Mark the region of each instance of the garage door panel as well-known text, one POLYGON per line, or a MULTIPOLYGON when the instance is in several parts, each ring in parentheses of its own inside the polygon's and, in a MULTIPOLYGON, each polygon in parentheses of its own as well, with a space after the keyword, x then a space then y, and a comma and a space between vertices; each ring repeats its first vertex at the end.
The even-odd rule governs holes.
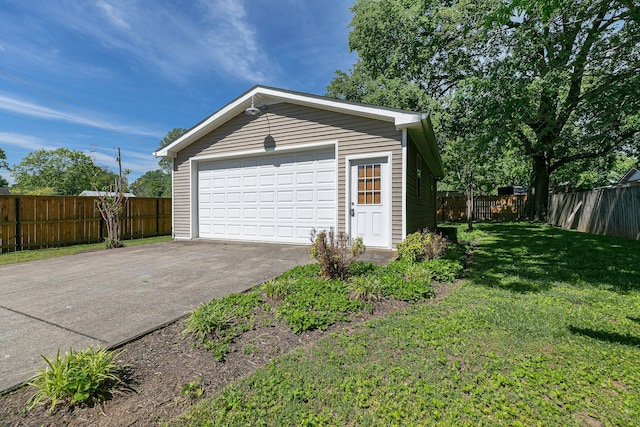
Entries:
POLYGON ((240 188, 241 186, 241 177, 236 177, 232 176, 227 178, 226 187, 229 188, 240 188))
POLYGON ((283 203, 291 202, 293 201, 293 197, 294 191, 292 190, 283 190, 281 191, 277 191, 277 201, 283 203))
POLYGON ((309 202, 313 202, 314 200, 314 192, 312 189, 306 190, 302 190, 300 189, 296 191, 296 202, 300 203, 309 202))
POLYGON ((235 192, 228 192, 227 195, 227 203, 240 203, 241 199, 241 193, 239 192, 233 191, 235 192))
POLYGON ((314 209, 310 207, 306 208, 297 207, 296 212, 296 218, 294 218, 298 221, 313 221, 314 217, 314 209))
POLYGON ((314 172, 310 171, 311 172, 300 172, 296 174, 296 185, 313 185, 314 183, 314 172))
POLYGON ((277 211, 277 220, 292 220, 293 218, 293 213, 294 209, 292 208, 278 208, 277 211))
POLYGON ((198 173, 199 235, 205 238, 225 238, 241 240, 284 242, 308 244, 311 228, 327 229, 336 225, 336 169, 334 149, 298 153, 272 154, 228 161, 218 161, 199 165, 198 173))

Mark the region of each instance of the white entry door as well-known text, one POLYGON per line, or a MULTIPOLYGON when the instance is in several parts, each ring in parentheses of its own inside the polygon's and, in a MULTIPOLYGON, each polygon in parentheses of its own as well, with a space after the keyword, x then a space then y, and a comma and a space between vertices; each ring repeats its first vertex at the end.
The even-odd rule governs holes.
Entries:
POLYGON ((375 247, 389 247, 389 205, 390 201, 389 188, 388 157, 382 158, 351 160, 350 218, 351 222, 351 237, 362 237, 364 245, 375 247))

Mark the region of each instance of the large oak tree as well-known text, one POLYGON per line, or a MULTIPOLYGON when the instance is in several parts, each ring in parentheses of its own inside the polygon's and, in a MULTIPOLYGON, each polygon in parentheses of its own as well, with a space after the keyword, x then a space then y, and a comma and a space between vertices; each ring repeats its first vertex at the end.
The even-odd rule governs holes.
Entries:
MULTIPOLYGON (((349 99, 373 100, 376 92, 387 92, 384 98, 394 100, 388 92, 394 92, 404 100, 392 106, 425 109, 422 93, 434 99, 445 113, 462 91, 476 96, 468 106, 471 128, 462 123, 456 130, 472 142, 478 134, 506 145, 516 142, 531 164, 530 190, 527 211, 530 218, 546 218, 550 177, 558 170, 577 161, 612 155, 622 150, 633 151, 639 147, 640 110, 640 8, 629 0, 518 0, 456 1, 358 0, 353 7, 352 30, 349 37, 350 48, 358 53, 358 61, 349 73, 339 72, 328 88, 329 94, 349 99)), ((442 120, 448 120, 456 115, 442 114, 442 120)))

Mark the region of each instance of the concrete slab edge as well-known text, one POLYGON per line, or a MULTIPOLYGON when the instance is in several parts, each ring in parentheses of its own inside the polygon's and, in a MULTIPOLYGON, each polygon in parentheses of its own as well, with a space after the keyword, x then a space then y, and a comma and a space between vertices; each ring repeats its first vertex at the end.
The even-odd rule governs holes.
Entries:
MULTIPOLYGON (((181 320, 185 319, 189 316, 189 312, 185 314, 139 333, 131 337, 106 347, 107 350, 111 351, 119 349, 130 343, 137 341, 154 332, 169 326, 181 320)), ((0 396, 5 396, 19 389, 28 385, 28 383, 31 379, 27 380, 11 386, 0 391, 0 396)), ((269 281, 281 276, 279 275, 266 279, 258 284, 239 293, 247 293, 264 284, 269 281)))

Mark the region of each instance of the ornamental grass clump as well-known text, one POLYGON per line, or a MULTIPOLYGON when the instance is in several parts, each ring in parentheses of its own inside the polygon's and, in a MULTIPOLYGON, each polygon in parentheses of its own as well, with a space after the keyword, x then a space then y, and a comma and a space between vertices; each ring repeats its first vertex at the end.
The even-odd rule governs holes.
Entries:
POLYGON ((85 403, 90 404, 107 399, 111 396, 111 392, 122 382, 121 376, 124 366, 118 365, 116 361, 120 353, 114 353, 103 349, 90 347, 83 351, 75 351, 71 349, 62 357, 59 349, 55 358, 43 357, 48 366, 31 379, 27 384, 37 389, 36 393, 29 399, 28 411, 41 401, 47 400, 51 402, 49 409, 52 413, 58 403, 65 403, 71 406, 85 403))
POLYGON ((361 238, 351 239, 348 234, 343 232, 335 233, 333 229, 317 232, 314 228, 311 233, 311 239, 312 243, 310 251, 312 258, 316 259, 320 266, 320 271, 323 276, 329 279, 338 279, 345 280, 348 276, 349 268, 354 261, 365 252, 365 247, 361 238))

